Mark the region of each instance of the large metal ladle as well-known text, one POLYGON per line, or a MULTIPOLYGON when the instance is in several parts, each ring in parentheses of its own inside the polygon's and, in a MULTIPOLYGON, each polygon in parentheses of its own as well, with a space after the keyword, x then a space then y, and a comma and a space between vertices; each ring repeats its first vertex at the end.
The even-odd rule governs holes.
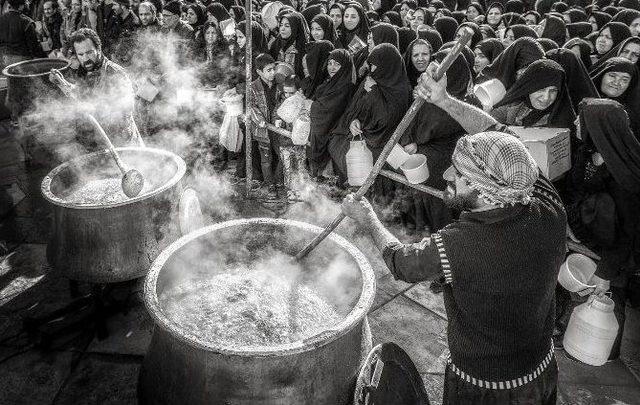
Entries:
MULTIPOLYGON (((142 174, 137 169, 128 169, 120 157, 106 133, 94 116, 84 111, 85 116, 107 144, 108 149, 122 174, 121 185, 123 191, 126 196, 130 198, 138 196, 143 189, 145 180, 142 174)), ((58 86, 65 95, 73 99, 77 99, 74 94, 70 92, 59 71, 52 69, 50 77, 51 81, 58 86)))

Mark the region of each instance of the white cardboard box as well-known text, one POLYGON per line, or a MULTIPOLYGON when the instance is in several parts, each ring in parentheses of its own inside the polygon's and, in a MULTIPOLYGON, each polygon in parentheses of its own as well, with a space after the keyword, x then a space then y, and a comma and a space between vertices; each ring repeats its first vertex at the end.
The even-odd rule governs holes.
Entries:
POLYGON ((570 131, 566 128, 527 128, 515 126, 508 127, 517 134, 525 144, 533 157, 544 174, 551 180, 556 180, 571 168, 570 131))

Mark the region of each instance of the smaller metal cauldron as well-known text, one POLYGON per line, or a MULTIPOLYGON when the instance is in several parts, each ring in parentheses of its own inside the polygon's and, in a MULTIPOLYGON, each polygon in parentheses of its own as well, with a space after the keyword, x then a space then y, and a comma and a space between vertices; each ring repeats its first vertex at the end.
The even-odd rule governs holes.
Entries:
POLYGON ((2 74, 7 77, 8 89, 6 107, 12 111, 15 115, 21 115, 28 112, 35 107, 36 101, 45 102, 55 100, 63 95, 56 85, 50 82, 48 77, 51 69, 57 69, 63 73, 70 66, 69 62, 63 59, 57 59, 41 58, 20 62, 10 65, 3 69, 2 74))
MULTIPOLYGON (((371 348, 371 337, 366 317, 375 297, 375 275, 364 255, 353 245, 337 234, 332 234, 307 257, 319 266, 305 267, 305 285, 324 286, 329 264, 337 257, 341 257, 340 264, 332 267, 336 276, 330 284, 331 288, 318 289, 326 302, 336 305, 339 321, 318 334, 307 339, 268 346, 237 346, 225 343, 213 343, 182 328, 170 317, 165 314, 160 297, 165 290, 181 283, 193 271, 215 275, 226 274, 231 270, 224 263, 232 263, 247 252, 258 254, 272 248, 292 256, 323 229, 306 223, 283 219, 255 218, 228 221, 199 229, 183 237, 165 249, 154 262, 145 282, 144 293, 145 304, 156 325, 151 343, 142 366, 139 383, 139 397, 142 404, 183 405, 218 404, 241 405, 346 405, 351 403, 354 385, 362 362, 371 348)), ((278 274, 282 269, 277 267, 264 269, 278 274)))
POLYGON ((107 150, 81 156, 60 165, 51 171, 42 181, 41 190, 44 196, 54 207, 54 226, 52 239, 48 246, 48 257, 53 269, 69 279, 97 283, 107 283, 125 281, 144 276, 158 253, 178 237, 178 206, 183 190, 182 181, 186 171, 186 165, 180 157, 170 152, 158 149, 126 147, 116 149, 127 166, 135 168, 142 173, 149 187, 138 196, 118 203, 76 204, 64 199, 81 185, 93 180, 112 178, 120 179, 121 173, 107 150))

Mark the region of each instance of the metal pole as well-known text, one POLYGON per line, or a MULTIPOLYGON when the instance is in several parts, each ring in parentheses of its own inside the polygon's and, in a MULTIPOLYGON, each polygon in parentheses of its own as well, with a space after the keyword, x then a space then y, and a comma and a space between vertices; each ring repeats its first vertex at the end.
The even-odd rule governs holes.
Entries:
POLYGON ((252 0, 245 0, 245 7, 246 23, 245 34, 246 38, 245 49, 245 78, 246 83, 245 90, 245 134, 246 186, 246 198, 250 197, 252 181, 252 142, 251 130, 252 124, 250 116, 251 94, 250 86, 252 81, 252 29, 251 25, 252 19, 252 0))

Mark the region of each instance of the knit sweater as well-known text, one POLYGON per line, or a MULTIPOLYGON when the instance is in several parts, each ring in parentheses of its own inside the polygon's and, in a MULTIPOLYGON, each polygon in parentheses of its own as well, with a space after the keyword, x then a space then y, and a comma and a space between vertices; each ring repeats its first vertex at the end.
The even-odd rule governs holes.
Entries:
POLYGON ((443 273, 447 282, 443 292, 448 321, 448 340, 452 363, 467 376, 476 379, 495 382, 516 380, 529 375, 537 376, 536 369, 549 360, 555 308, 555 289, 559 268, 565 257, 566 215, 559 197, 550 182, 541 176, 536 183, 533 197, 528 205, 521 204, 479 212, 463 212, 458 220, 417 244, 388 246, 383 253, 387 265, 396 278, 411 282, 422 281, 443 273))

